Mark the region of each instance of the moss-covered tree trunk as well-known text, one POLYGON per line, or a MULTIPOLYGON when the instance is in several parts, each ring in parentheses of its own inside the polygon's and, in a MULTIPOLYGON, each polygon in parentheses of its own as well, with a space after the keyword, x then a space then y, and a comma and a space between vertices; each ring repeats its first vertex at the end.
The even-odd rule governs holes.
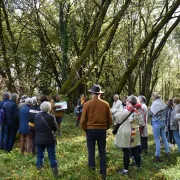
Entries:
POLYGON ((124 87, 127 81, 129 73, 130 74, 132 74, 133 70, 134 70, 141 60, 141 56, 144 49, 146 49, 150 41, 153 39, 172 17, 172 16, 179 6, 180 4, 180 0, 176 0, 172 6, 162 19, 148 34, 142 42, 137 50, 135 54, 132 58, 130 63, 127 69, 121 78, 119 84, 117 88, 117 92, 120 94, 124 87))

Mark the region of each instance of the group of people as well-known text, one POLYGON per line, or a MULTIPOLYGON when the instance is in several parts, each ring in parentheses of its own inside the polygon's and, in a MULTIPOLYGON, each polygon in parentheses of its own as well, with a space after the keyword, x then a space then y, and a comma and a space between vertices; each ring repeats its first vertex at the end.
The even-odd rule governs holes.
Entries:
POLYGON ((146 98, 143 96, 139 96, 137 97, 133 95, 123 98, 123 102, 119 101, 119 97, 116 93, 114 96, 114 102, 112 107, 110 110, 109 104, 101 99, 101 95, 102 93, 100 85, 94 85, 89 91, 91 94, 92 99, 87 102, 83 105, 81 120, 81 125, 82 129, 86 132, 86 136, 88 152, 88 166, 90 170, 95 170, 95 145, 97 141, 100 159, 100 172, 102 179, 106 179, 106 132, 111 126, 111 124, 114 124, 114 128, 117 128, 117 131, 112 130, 115 135, 114 144, 123 151, 123 161, 124 167, 118 171, 120 174, 125 175, 129 174, 129 170, 130 158, 132 158, 133 164, 137 166, 137 170, 141 170, 142 166, 142 151, 145 155, 148 151, 148 118, 151 118, 151 123, 156 147, 154 159, 154 162, 162 162, 161 155, 161 144, 160 137, 164 145, 166 158, 170 158, 170 152, 168 140, 169 140, 171 144, 171 138, 174 137, 175 142, 178 146, 178 150, 180 154, 180 126, 180 98, 173 98, 172 101, 171 107, 166 105, 162 100, 160 95, 156 92, 153 92, 151 97, 152 103, 149 109, 146 105, 146 98), (166 130, 168 127, 168 136, 166 136, 166 130))
POLYGON ((57 131, 57 135, 61 136, 60 130, 60 126, 62 121, 63 111, 58 109, 62 107, 56 103, 60 102, 60 96, 56 95, 51 99, 48 98, 48 96, 42 95, 38 103, 37 97, 28 97, 27 95, 23 95, 18 104, 18 95, 15 93, 11 94, 8 92, 3 92, 3 99, 0 103, 0 109, 3 110, 4 116, 4 121, 0 123, 0 149, 4 150, 9 153, 12 149, 16 139, 17 131, 20 135, 20 150, 23 156, 26 152, 28 153, 37 154, 37 158, 36 165, 37 169, 41 169, 43 166, 45 149, 47 149, 49 159, 51 167, 53 171, 54 176, 57 177, 58 175, 58 166, 55 153, 56 149, 56 137, 54 132, 57 131))
MULTIPOLYGON (((104 93, 99 85, 95 84, 89 91, 91 99, 87 101, 84 94, 80 96, 77 105, 77 117, 76 126, 78 127, 80 121, 81 128, 85 131, 88 151, 88 166, 90 171, 95 171, 95 146, 97 142, 100 159, 100 174, 102 179, 106 179, 106 131, 112 127, 117 129, 114 134, 114 144, 123 151, 123 161, 124 167, 118 171, 123 175, 127 175, 129 172, 130 157, 132 161, 139 171, 142 167, 142 152, 147 153, 148 151, 148 117, 151 117, 151 122, 156 148, 154 162, 161 162, 161 149, 160 136, 164 145, 166 156, 170 158, 170 150, 168 140, 172 144, 177 144, 179 153, 180 153, 180 102, 180 98, 174 98, 168 101, 168 106, 163 102, 160 96, 157 92, 152 92, 152 103, 149 110, 146 105, 146 98, 142 95, 137 97, 133 95, 124 97, 122 102, 120 101, 118 93, 114 95, 114 101, 111 109, 107 101, 101 100, 101 94, 104 93), (168 133, 166 134, 166 128, 168 133)), ((51 100, 46 96, 42 96, 39 103, 35 97, 22 96, 19 103, 17 103, 18 95, 14 93, 12 94, 5 92, 3 95, 3 99, 0 103, 0 109, 3 109, 5 119, 4 123, 0 123, 0 149, 3 149, 9 153, 12 149, 16 138, 17 130, 21 136, 20 141, 20 148, 22 155, 26 152, 38 155, 37 156, 36 166, 39 171, 43 166, 45 149, 47 149, 49 159, 52 170, 55 177, 59 177, 58 164, 56 157, 56 142, 55 131, 58 131, 57 135, 61 135, 60 127, 64 111, 60 110, 61 106, 56 103, 61 101, 59 95, 55 95, 51 100)))

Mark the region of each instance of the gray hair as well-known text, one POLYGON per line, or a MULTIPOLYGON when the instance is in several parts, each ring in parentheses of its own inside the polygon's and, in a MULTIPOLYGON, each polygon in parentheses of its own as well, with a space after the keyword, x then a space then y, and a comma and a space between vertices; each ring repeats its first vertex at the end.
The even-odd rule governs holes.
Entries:
POLYGON ((29 98, 29 97, 25 99, 25 103, 28 104, 32 104, 33 103, 32 98, 29 98))
POLYGON ((119 95, 118 94, 114 94, 114 98, 115 97, 119 99, 119 95))
POLYGON ((37 103, 37 97, 35 96, 31 98, 34 105, 35 104, 37 103))
POLYGON ((44 101, 40 106, 40 108, 42 111, 49 112, 51 109, 51 103, 47 101, 44 101))
POLYGON ((29 97, 27 95, 23 95, 20 100, 21 103, 26 101, 24 100, 29 97))
POLYGON ((4 92, 3 94, 3 98, 10 98, 11 94, 8 92, 4 92))
POLYGON ((139 101, 145 103, 146 103, 146 99, 145 96, 141 95, 139 96, 138 97, 139 101))
POLYGON ((127 99, 133 106, 137 103, 137 99, 138 100, 136 96, 132 95, 130 96, 128 96, 127 99))
POLYGON ((18 98, 18 94, 14 93, 11 95, 11 100, 15 101, 16 102, 18 98))

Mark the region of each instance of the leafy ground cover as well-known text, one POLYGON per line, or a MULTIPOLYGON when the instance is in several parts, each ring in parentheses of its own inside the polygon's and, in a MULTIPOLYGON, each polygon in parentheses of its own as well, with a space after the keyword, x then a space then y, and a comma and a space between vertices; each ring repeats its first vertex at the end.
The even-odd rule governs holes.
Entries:
MULTIPOLYGON (((123 167, 122 158, 122 151, 116 147, 115 147, 113 142, 114 138, 110 130, 108 130, 107 137, 107 166, 108 164, 107 173, 107 179, 112 180, 127 180, 125 179, 132 180, 168 180, 166 179, 175 180, 180 180, 180 156, 177 151, 177 146, 171 150, 171 158, 167 159, 164 154, 163 147, 162 148, 162 155, 163 163, 155 163, 153 162, 155 147, 152 134, 150 132, 149 141, 149 150, 147 155, 143 154, 143 166, 141 171, 137 171, 136 167, 130 167, 130 176, 122 176, 117 173, 117 169, 118 169, 123 167)), ((58 179, 71 180, 91 180, 100 179, 99 172, 99 163, 98 150, 96 157, 97 166, 96 171, 94 174, 88 171, 87 164, 87 152, 85 134, 80 128, 76 128, 75 125, 76 117, 72 114, 68 115, 65 115, 64 120, 62 126, 62 136, 58 138, 57 152, 57 156, 61 177, 58 179)), ((29 179, 38 180, 52 180, 54 179, 50 168, 48 158, 46 152, 45 161, 45 168, 39 171, 35 168, 36 157, 29 154, 22 156, 18 147, 18 141, 17 139, 16 146, 11 153, 6 153, 0 150, 0 180, 31 180, 29 179)), ((148 129, 151 129, 150 124, 148 129)))

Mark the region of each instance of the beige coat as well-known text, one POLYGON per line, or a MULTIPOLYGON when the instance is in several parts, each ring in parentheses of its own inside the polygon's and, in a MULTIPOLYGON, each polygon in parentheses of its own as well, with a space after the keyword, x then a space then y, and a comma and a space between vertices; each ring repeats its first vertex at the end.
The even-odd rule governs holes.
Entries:
MULTIPOLYGON (((148 126, 147 122, 148 114, 147 106, 144 104, 142 104, 142 108, 143 110, 142 115, 146 117, 143 118, 147 118, 144 120, 146 120, 146 124, 145 121, 143 126, 142 124, 143 128, 143 132, 141 133, 141 137, 148 137, 148 126)), ((141 125, 140 126, 141 128, 141 125)))
MULTIPOLYGON (((140 113, 138 114, 134 112, 119 128, 114 141, 115 145, 121 148, 128 148, 135 147, 140 145, 140 139, 139 124, 143 123, 144 119, 142 115, 140 113)), ((117 123, 121 123, 128 115, 131 112, 126 109, 124 109, 121 111, 116 113, 116 121, 117 123)))

